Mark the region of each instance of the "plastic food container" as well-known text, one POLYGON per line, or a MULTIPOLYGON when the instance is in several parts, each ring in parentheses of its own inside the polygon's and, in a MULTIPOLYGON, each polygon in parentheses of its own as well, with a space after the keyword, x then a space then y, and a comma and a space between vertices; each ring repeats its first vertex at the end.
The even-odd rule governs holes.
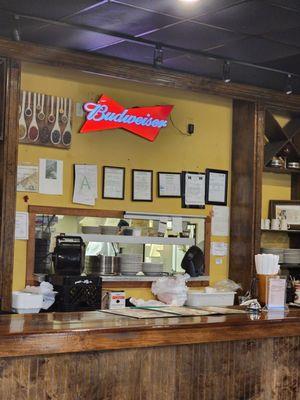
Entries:
POLYGON ((43 295, 39 294, 28 293, 19 291, 16 291, 12 293, 12 308, 15 312, 23 314, 32 313, 38 313, 42 307, 43 301, 43 295))
POLYGON ((234 303, 234 298, 235 292, 223 292, 207 293, 193 290, 189 290, 187 294, 187 300, 186 305, 195 307, 206 306, 232 306, 234 303))

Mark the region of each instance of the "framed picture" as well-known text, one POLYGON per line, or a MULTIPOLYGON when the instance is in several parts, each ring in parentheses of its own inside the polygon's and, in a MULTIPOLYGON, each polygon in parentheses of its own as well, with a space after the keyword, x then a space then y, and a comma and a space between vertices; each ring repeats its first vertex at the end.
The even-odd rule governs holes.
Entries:
POLYGON ((286 219, 288 225, 290 225, 290 229, 300 229, 300 200, 270 200, 269 205, 269 219, 286 219))
POLYGON ((181 186, 182 208, 194 208, 205 209, 205 174, 203 173, 184 171, 181 176, 181 186))
POLYGON ((122 200, 124 199, 125 185, 125 168, 119 167, 103 166, 103 178, 102 199, 117 199, 122 200))
POLYGON ((149 170, 133 169, 132 172, 132 201, 144 201, 153 202, 153 171, 149 170))
POLYGON ((210 169, 206 169, 206 179, 205 202, 206 204, 219 205, 227 205, 227 201, 228 179, 228 171, 224 170, 210 169))
POLYGON ((157 174, 158 182, 157 180, 158 186, 158 197, 173 198, 180 198, 181 196, 181 173, 163 172, 158 172, 157 174))

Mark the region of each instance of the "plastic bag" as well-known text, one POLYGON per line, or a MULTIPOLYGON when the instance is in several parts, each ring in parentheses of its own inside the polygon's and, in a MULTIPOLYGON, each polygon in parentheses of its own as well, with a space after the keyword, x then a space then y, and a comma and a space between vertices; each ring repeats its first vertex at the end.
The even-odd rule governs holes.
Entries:
POLYGON ((38 294, 42 294, 43 296, 43 302, 42 309, 46 310, 51 307, 55 300, 55 296, 58 292, 53 291, 53 285, 48 282, 41 282, 40 286, 26 286, 26 288, 22 291, 26 292, 38 294))
POLYGON ((151 292, 156 295, 159 300, 167 304, 174 306, 183 306, 187 299, 187 293, 188 289, 186 285, 186 280, 190 277, 187 273, 183 275, 179 275, 172 277, 164 277, 160 278, 155 282, 152 283, 151 292))
POLYGON ((237 290, 242 288, 241 285, 229 279, 225 279, 215 283, 213 287, 217 289, 218 291, 227 292, 236 292, 237 290))

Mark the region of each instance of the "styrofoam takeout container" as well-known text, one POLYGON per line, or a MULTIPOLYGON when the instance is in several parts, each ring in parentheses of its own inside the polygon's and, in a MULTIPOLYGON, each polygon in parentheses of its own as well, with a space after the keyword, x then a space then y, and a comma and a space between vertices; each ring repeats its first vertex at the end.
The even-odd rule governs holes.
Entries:
POLYGON ((232 306, 234 303, 234 298, 235 292, 223 292, 207 293, 194 290, 189 290, 187 294, 187 300, 186 305, 194 307, 207 306, 232 306))
POLYGON ((12 294, 12 308, 15 312, 24 314, 27 313, 38 313, 42 307, 43 303, 43 295, 24 292, 18 291, 14 291, 12 294))

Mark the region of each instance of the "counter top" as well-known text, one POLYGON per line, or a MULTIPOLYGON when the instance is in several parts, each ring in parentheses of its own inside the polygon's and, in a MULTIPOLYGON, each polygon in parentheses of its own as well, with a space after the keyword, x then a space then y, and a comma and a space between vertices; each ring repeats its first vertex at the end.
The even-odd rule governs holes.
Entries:
POLYGON ((203 343, 273 337, 300 336, 300 310, 293 309, 285 312, 262 313, 257 320, 252 320, 251 314, 228 315, 224 316, 216 315, 201 317, 178 317, 147 319, 136 319, 107 314, 99 311, 67 313, 52 313, 21 315, 0 315, 0 357, 42 354, 50 354, 104 350, 108 350, 137 347, 148 347, 170 345, 203 343))

